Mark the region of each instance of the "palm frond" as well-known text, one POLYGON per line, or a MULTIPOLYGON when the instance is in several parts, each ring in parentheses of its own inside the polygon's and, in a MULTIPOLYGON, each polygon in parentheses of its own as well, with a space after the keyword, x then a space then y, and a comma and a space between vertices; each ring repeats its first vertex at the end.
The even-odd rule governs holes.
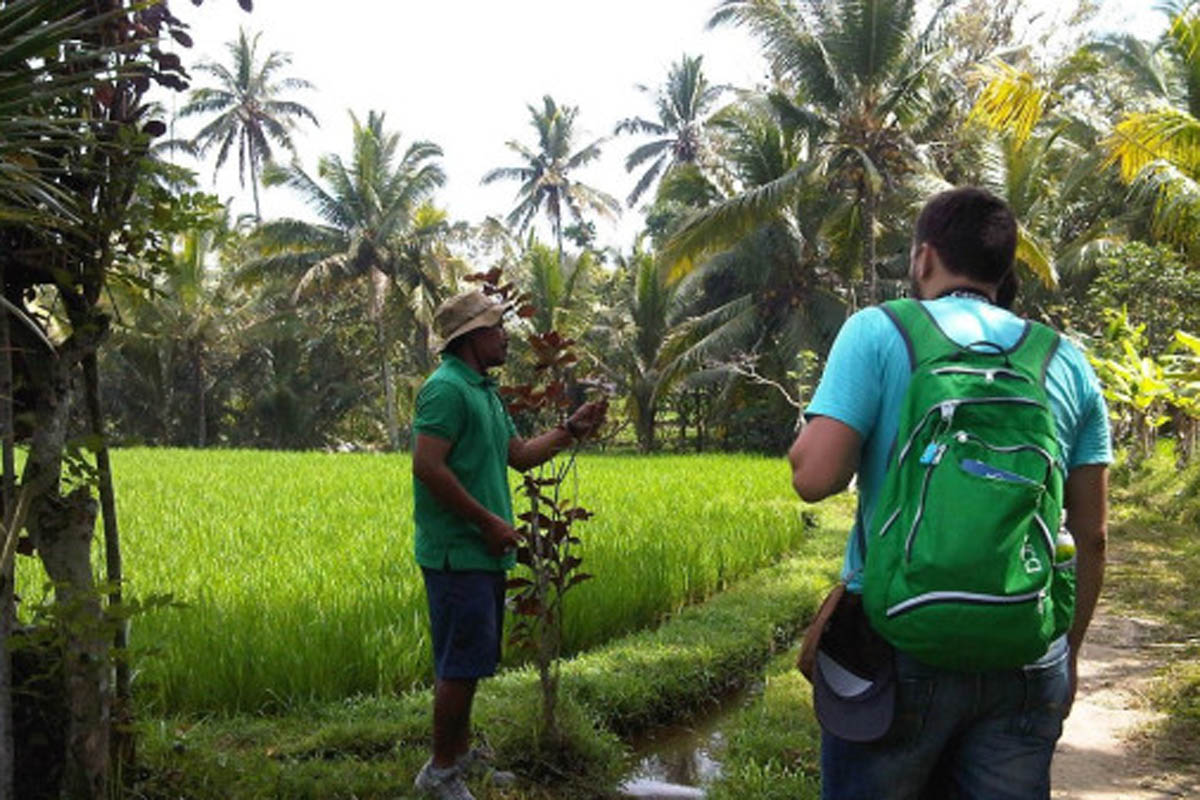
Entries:
POLYGON ((1048 92, 1037 86, 1034 76, 1028 72, 1018 70, 1000 61, 995 61, 978 68, 974 76, 985 84, 967 119, 982 123, 991 129, 1011 134, 1019 144, 1027 140, 1044 114, 1050 96, 1048 92))
POLYGON ((753 188, 712 207, 695 212, 664 245, 660 252, 660 261, 675 279, 685 275, 693 269, 699 256, 736 243, 750 232, 783 211, 793 200, 796 189, 811 176, 814 165, 806 164, 763 186, 753 188))
POLYGON ((1169 99, 1170 89, 1164 63, 1158 57, 1156 48, 1149 43, 1131 34, 1110 34, 1097 41, 1084 45, 1084 50, 1100 57, 1105 61, 1121 70, 1132 79, 1135 88, 1152 96, 1164 100, 1169 99))
POLYGON ((908 50, 909 34, 913 19, 913 0, 841 0, 835 5, 838 24, 822 37, 832 62, 837 65, 837 73, 854 75, 858 86, 879 87, 887 83, 893 71, 908 50))
POLYGON ((1110 156, 1108 164, 1118 163, 1122 179, 1127 183, 1131 183, 1152 164, 1162 161, 1189 175, 1200 175, 1200 120, 1181 110, 1166 107, 1155 110, 1131 113, 1118 124, 1105 144, 1110 156))
POLYGON ((627 204, 631 207, 635 205, 637 201, 654 182, 662 171, 668 162, 668 156, 660 151, 660 155, 642 175, 627 198, 627 204))
POLYGON ((670 132, 667 127, 659 123, 651 121, 638 117, 623 119, 614 126, 614 134, 648 134, 662 136, 670 132))
POLYGON ((1186 173, 1170 162, 1158 161, 1147 165, 1142 169, 1133 185, 1135 193, 1153 204, 1153 227, 1156 235, 1186 248, 1193 257, 1200 255, 1200 183, 1193 174, 1186 173))
POLYGON ((639 146, 628 155, 625 162, 626 171, 631 172, 644 162, 650 159, 658 157, 669 151, 673 143, 672 139, 660 139, 639 146))
POLYGON ((1053 289, 1058 287, 1059 283, 1058 273, 1054 263, 1048 252, 1049 248, 1019 222, 1018 229, 1016 256, 1017 260, 1024 264, 1046 287, 1053 289))
POLYGON ((836 107, 840 101, 840 93, 825 48, 808 31, 803 20, 791 5, 772 0, 724 0, 714 12, 708 23, 710 29, 723 25, 732 25, 746 28, 763 43, 766 57, 777 73, 795 78, 807 89, 810 97, 828 107, 836 107))
POLYGON ((286 186, 300 195, 305 203, 314 209, 320 217, 332 225, 348 229, 354 225, 353 217, 346 206, 345 198, 329 192, 315 180, 296 162, 287 167, 274 164, 268 165, 263 174, 264 186, 286 186))
POLYGON ((699 367, 710 361, 726 358, 735 352, 749 350, 761 334, 761 326, 757 306, 752 295, 747 294, 731 301, 703 315, 690 319, 679 325, 668 340, 664 348, 664 360, 675 367, 683 369, 699 367))
POLYGON ((518 180, 523 182, 531 180, 536 176, 532 171, 524 167, 499 167, 488 171, 481 180, 481 184, 490 184, 499 180, 518 180))

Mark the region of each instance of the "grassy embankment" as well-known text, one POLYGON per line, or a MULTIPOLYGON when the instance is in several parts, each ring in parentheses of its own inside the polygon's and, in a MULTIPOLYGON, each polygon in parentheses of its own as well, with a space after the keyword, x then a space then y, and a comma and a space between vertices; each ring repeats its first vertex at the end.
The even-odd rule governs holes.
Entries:
MULTIPOLYGON (((820 527, 810 530, 801 554, 751 576, 703 604, 687 607, 657 628, 638 632, 588 651, 563 664, 562 704, 567 741, 558 753, 542 750, 538 738, 539 703, 536 677, 529 668, 510 670, 482 684, 475 717, 476 731, 495 747, 500 762, 525 778, 517 789, 502 792, 480 785, 472 786, 480 799, 541 800, 597 796, 609 792, 631 765, 617 734, 681 719, 710 705, 729 688, 757 678, 766 662, 803 627, 836 574, 850 507, 843 501, 822 510, 820 527)), ((135 796, 149 800, 172 798, 324 798, 409 798, 412 777, 427 754, 429 743, 428 692, 416 691, 395 697, 379 696, 294 706, 285 714, 165 718, 144 724, 140 753, 143 769, 135 796)), ((770 713, 782 723, 811 717, 803 691, 796 690, 784 699, 771 694, 770 713)), ((815 753, 812 724, 790 729, 799 753, 815 753)))
POLYGON ((1114 468, 1109 543, 1109 565, 1102 602, 1116 614, 1153 620, 1164 627, 1153 647, 1163 658, 1163 668, 1150 700, 1168 715, 1166 721, 1147 732, 1148 744, 1161 756, 1193 767, 1200 762, 1200 605, 1196 601, 1200 577, 1200 464, 1177 470, 1169 442, 1161 442, 1156 455, 1134 474, 1120 466, 1114 468))
MULTIPOLYGON (((129 450, 114 455, 129 595, 169 592, 188 607, 158 611, 133 621, 138 705, 160 713, 283 710, 293 705, 365 694, 402 692, 427 682, 431 673, 423 584, 412 558, 410 461, 405 455, 129 450)), ((568 650, 575 653, 648 626, 801 548, 809 537, 783 460, 748 456, 628 457, 586 455, 580 464, 579 502, 597 513, 593 520, 577 525, 585 570, 598 577, 572 591, 568 611, 568 650)), ((35 598, 40 580, 32 559, 21 559, 19 583, 23 597, 35 598)))

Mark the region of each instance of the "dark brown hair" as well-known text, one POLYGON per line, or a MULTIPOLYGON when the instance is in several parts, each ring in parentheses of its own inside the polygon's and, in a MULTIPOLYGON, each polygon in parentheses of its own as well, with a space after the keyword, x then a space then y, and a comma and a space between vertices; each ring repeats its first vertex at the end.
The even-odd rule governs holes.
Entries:
POLYGON ((1011 209, 1004 201, 987 191, 976 187, 964 187, 939 193, 927 202, 916 221, 914 239, 917 244, 925 243, 933 246, 949 272, 986 284, 997 285, 1006 280, 1012 271, 1017 241, 1017 224, 1011 209))

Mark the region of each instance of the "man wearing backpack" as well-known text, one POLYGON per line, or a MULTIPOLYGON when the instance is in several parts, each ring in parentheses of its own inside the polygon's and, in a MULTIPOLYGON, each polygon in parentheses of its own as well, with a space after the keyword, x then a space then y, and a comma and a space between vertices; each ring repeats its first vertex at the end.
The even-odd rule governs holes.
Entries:
POLYGON ((1029 323, 999 306, 1011 302, 1017 230, 1012 212, 1001 200, 980 189, 964 188, 941 193, 927 202, 916 223, 911 254, 912 298, 859 311, 840 330, 807 414, 808 422, 789 452, 795 490, 808 503, 841 491, 858 475, 858 509, 845 554, 843 577, 846 590, 814 656, 814 700, 823 729, 821 770, 824 798, 875 800, 954 797, 992 800, 1048 798, 1051 757, 1076 691, 1076 660, 1102 584, 1106 539, 1107 465, 1111 460, 1106 408, 1094 372, 1078 348, 1046 327, 1029 323))

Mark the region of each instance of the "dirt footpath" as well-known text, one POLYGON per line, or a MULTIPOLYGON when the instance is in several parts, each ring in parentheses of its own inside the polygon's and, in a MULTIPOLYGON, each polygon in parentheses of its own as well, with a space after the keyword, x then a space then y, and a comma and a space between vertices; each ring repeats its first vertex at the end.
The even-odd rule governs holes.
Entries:
POLYGON ((1092 624, 1081 655, 1077 698, 1056 752, 1052 769, 1053 800, 1175 800, 1179 798, 1200 798, 1200 774, 1181 774, 1178 769, 1165 767, 1133 740, 1139 728, 1161 717, 1150 709, 1145 693, 1156 669, 1163 664, 1163 650, 1155 646, 1157 627, 1144 621, 1110 616, 1101 608, 1092 624))

